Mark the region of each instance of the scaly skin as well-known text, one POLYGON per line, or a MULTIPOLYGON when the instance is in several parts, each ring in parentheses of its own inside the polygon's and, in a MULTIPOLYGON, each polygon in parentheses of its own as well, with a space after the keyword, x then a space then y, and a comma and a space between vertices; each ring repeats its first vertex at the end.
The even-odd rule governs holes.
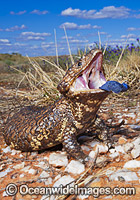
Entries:
MULTIPOLYGON (((70 68, 69 68, 60 84, 58 85, 58 89, 62 95, 54 104, 49 107, 41 107, 29 106, 22 109, 17 113, 14 114, 13 117, 8 120, 4 130, 3 136, 8 146, 9 145, 13 148, 23 151, 31 151, 45 149, 56 145, 62 143, 64 148, 69 155, 83 162, 86 160, 87 156, 82 152, 81 148, 76 139, 76 136, 84 132, 93 126, 96 118, 96 114, 102 102, 110 93, 99 89, 93 89, 76 91, 72 89, 75 81, 78 76, 90 65, 91 61, 96 60, 100 55, 101 59, 100 58, 97 64, 102 65, 102 52, 99 50, 92 50, 78 62, 70 68)), ((101 67, 101 68, 103 72, 103 68, 101 67)))

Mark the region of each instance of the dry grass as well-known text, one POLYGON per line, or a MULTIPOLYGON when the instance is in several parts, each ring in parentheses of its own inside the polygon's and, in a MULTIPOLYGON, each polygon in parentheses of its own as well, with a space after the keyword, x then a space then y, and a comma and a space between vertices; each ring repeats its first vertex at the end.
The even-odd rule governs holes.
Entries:
MULTIPOLYGON (((53 71, 56 71, 54 72, 50 72, 48 73, 44 71, 38 63, 38 62, 32 59, 28 58, 29 61, 31 65, 30 66, 29 70, 25 73, 14 68, 16 70, 22 75, 22 78, 19 83, 16 89, 9 92, 13 95, 24 97, 28 98, 29 100, 33 100, 35 104, 39 104, 43 102, 50 102, 54 101, 59 98, 60 94, 57 90, 57 86, 60 81, 63 77, 66 71, 62 69, 60 65, 50 61, 48 59, 44 59, 44 57, 40 57, 40 59, 52 65, 53 71), (28 86, 29 90, 25 91, 19 90, 21 83, 25 81, 28 82, 28 86)), ((140 89, 140 60, 139 55, 135 53, 127 55, 124 59, 120 58, 117 63, 115 67, 110 64, 104 64, 106 75, 107 80, 115 80, 119 82, 124 82, 128 83, 131 88, 131 92, 136 91, 140 89)))

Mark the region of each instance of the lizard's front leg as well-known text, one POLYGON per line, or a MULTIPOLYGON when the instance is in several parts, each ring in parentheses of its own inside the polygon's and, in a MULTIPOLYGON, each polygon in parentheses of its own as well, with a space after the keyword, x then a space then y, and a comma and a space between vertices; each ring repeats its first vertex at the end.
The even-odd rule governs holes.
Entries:
POLYGON ((74 158, 79 160, 80 161, 84 163, 89 160, 88 156, 84 154, 81 148, 81 147, 77 141, 76 134, 76 128, 72 127, 69 127, 68 129, 67 127, 63 133, 63 139, 62 143, 65 150, 68 154, 69 155, 74 158))

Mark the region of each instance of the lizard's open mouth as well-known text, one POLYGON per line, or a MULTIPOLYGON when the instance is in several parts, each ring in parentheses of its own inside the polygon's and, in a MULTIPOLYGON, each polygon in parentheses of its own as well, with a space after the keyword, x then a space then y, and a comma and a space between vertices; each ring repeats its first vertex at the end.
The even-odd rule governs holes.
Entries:
POLYGON ((106 83, 106 78, 105 80, 104 72, 102 66, 102 55, 101 53, 97 53, 96 55, 86 67, 76 79, 73 83, 72 88, 70 88, 74 91, 84 90, 95 89, 99 89, 99 87, 106 83))

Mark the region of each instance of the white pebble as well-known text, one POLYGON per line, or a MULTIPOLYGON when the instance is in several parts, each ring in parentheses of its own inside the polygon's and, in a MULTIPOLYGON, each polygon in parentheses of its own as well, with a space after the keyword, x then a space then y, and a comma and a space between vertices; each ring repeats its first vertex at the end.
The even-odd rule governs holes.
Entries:
POLYGON ((8 147, 4 148, 2 148, 2 151, 5 153, 11 152, 12 151, 9 145, 8 147))
POLYGON ((104 144, 97 144, 95 148, 95 151, 101 153, 99 154, 103 153, 107 153, 108 151, 108 146, 104 144))
POLYGON ((89 154, 89 157, 94 158, 96 157, 96 152, 95 151, 91 151, 89 154))
POLYGON ((85 171, 85 167, 83 163, 82 165, 82 163, 78 161, 72 160, 67 166, 65 170, 66 171, 70 173, 76 174, 80 174, 85 171))
POLYGON ((68 163, 67 155, 65 154, 61 154, 63 153, 59 154, 61 153, 51 153, 49 157, 49 164, 51 164, 57 166, 66 166, 68 163))
POLYGON ((19 164, 13 166, 14 169, 19 169, 24 168, 25 162, 23 162, 19 164))
POLYGON ((45 171, 43 171, 40 175, 39 177, 41 178, 45 178, 49 177, 49 173, 45 171))
POLYGON ((46 185, 48 186, 52 184, 52 178, 50 177, 45 181, 45 185, 46 185))
POLYGON ((131 152, 131 154, 133 158, 136 158, 140 156, 140 146, 136 148, 136 146, 131 152))
MULTIPOLYGON (((66 175, 64 176, 63 176, 54 183, 53 187, 59 187, 61 185, 65 186, 66 185, 70 183, 76 179, 72 178, 70 175, 66 175)), ((70 185, 70 186, 74 186, 74 183, 73 183, 71 184, 70 185)))
POLYGON ((124 149, 124 150, 126 153, 132 150, 134 146, 134 144, 132 143, 127 143, 123 145, 124 149))
POLYGON ((112 174, 109 178, 111 181, 115 181, 113 180, 118 181, 119 181, 119 177, 123 177, 125 181, 132 181, 139 180, 136 174, 136 173, 126 169, 122 169, 120 170, 119 170, 112 174))
POLYGON ((119 156, 119 152, 115 152, 109 155, 109 156, 114 159, 118 157, 119 156))
POLYGON ((127 162, 126 162, 124 166, 124 168, 140 168, 140 161, 135 160, 131 160, 127 162))
POLYGON ((31 168, 28 172, 30 174, 35 175, 37 172, 37 170, 31 168))

